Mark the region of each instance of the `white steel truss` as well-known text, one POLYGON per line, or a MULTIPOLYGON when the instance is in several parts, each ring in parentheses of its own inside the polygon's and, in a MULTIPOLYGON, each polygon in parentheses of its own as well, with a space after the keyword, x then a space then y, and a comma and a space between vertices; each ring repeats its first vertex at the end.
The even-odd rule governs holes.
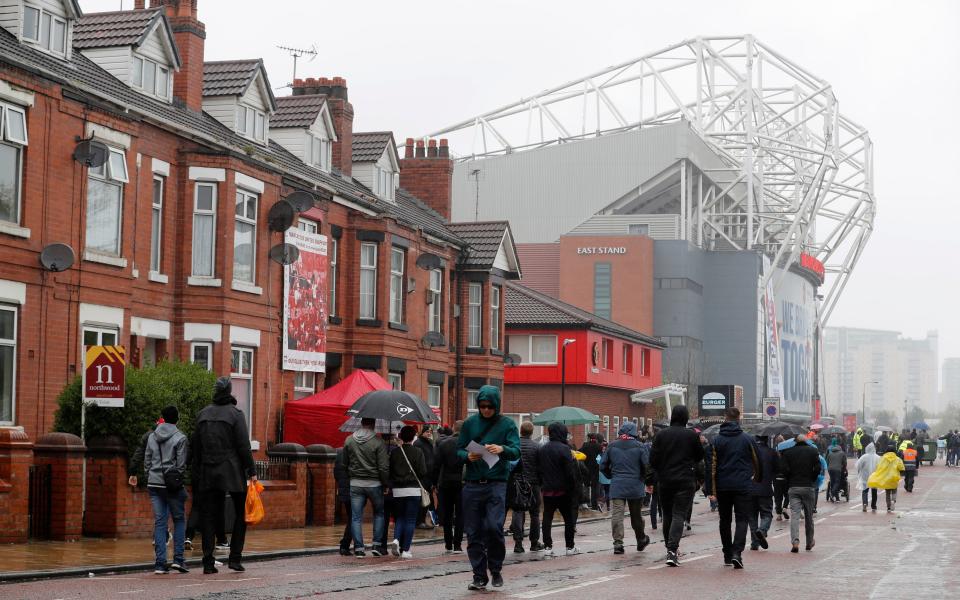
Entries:
MULTIPOLYGON (((687 160, 679 160, 679 183, 672 211, 680 212, 681 237, 708 249, 761 250, 778 266, 796 263, 803 251, 823 261, 827 275, 820 324, 825 325, 871 234, 874 218, 872 142, 866 129, 840 113, 832 86, 749 35, 724 37, 698 37, 588 75, 435 132, 427 137, 447 136, 459 159, 477 159, 685 120, 719 158, 718 166, 696 165, 687 160)), ((775 270, 769 270, 758 289, 761 296, 775 270)))

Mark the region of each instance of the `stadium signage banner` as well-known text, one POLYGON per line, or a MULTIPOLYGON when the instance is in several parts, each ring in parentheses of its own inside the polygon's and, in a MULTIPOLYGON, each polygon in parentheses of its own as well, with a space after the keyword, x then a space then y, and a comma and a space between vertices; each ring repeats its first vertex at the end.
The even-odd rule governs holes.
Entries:
POLYGON ((325 372, 328 280, 327 236, 290 228, 285 233, 285 242, 298 247, 299 255, 298 261, 284 267, 284 313, 282 366, 284 370, 316 372, 325 372))
POLYGON ((577 247, 577 255, 622 255, 627 253, 627 247, 577 247))

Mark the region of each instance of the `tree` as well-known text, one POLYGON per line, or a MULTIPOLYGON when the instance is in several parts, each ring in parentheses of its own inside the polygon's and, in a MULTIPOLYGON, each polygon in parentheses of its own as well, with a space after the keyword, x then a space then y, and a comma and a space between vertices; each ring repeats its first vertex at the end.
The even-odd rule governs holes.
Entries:
POLYGON ((904 424, 904 428, 910 429, 914 423, 926 420, 925 419, 925 411, 921 408, 917 406, 914 406, 909 408, 906 414, 906 419, 904 424))
MULTIPOLYGON (((190 437, 193 430, 197 413, 212 400, 216 376, 201 366, 190 363, 176 362, 163 362, 156 366, 139 369, 128 367, 125 372, 125 399, 123 408, 104 408, 88 405, 86 412, 85 442, 99 436, 116 435, 123 439, 131 457, 136 450, 144 433, 153 428, 163 407, 170 405, 177 405, 180 415, 178 428, 190 437)), ((80 435, 81 403, 81 379, 78 375, 59 395, 53 430, 80 435)))
POLYGON ((876 425, 882 425, 891 426, 897 419, 892 412, 885 410, 881 410, 870 413, 876 425))

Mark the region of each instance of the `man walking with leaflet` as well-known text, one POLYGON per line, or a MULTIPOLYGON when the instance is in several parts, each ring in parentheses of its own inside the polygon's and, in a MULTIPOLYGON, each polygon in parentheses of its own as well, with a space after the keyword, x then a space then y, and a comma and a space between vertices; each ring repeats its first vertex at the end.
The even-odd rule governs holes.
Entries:
POLYGON ((494 587, 500 587, 504 584, 501 572, 505 555, 505 548, 503 527, 506 507, 506 483, 509 476, 509 462, 520 458, 520 444, 517 426, 512 419, 504 418, 499 414, 501 404, 499 388, 486 385, 480 388, 477 398, 478 413, 469 417, 464 423, 458 439, 458 453, 461 459, 467 462, 463 492, 464 528, 468 542, 467 552, 473 571, 473 580, 468 586, 468 590, 483 591, 491 580, 494 587), (484 451, 499 459, 489 467, 484 458, 487 454, 467 449, 478 444, 484 451))

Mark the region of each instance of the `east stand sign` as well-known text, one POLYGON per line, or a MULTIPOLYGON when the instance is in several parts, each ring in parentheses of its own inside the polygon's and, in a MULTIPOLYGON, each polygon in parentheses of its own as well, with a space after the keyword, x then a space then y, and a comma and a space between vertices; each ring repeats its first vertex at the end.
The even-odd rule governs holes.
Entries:
POLYGON ((124 404, 125 380, 125 349, 121 346, 87 346, 85 350, 84 367, 82 378, 83 400, 84 404, 94 404, 101 407, 115 407, 122 408, 124 404))

